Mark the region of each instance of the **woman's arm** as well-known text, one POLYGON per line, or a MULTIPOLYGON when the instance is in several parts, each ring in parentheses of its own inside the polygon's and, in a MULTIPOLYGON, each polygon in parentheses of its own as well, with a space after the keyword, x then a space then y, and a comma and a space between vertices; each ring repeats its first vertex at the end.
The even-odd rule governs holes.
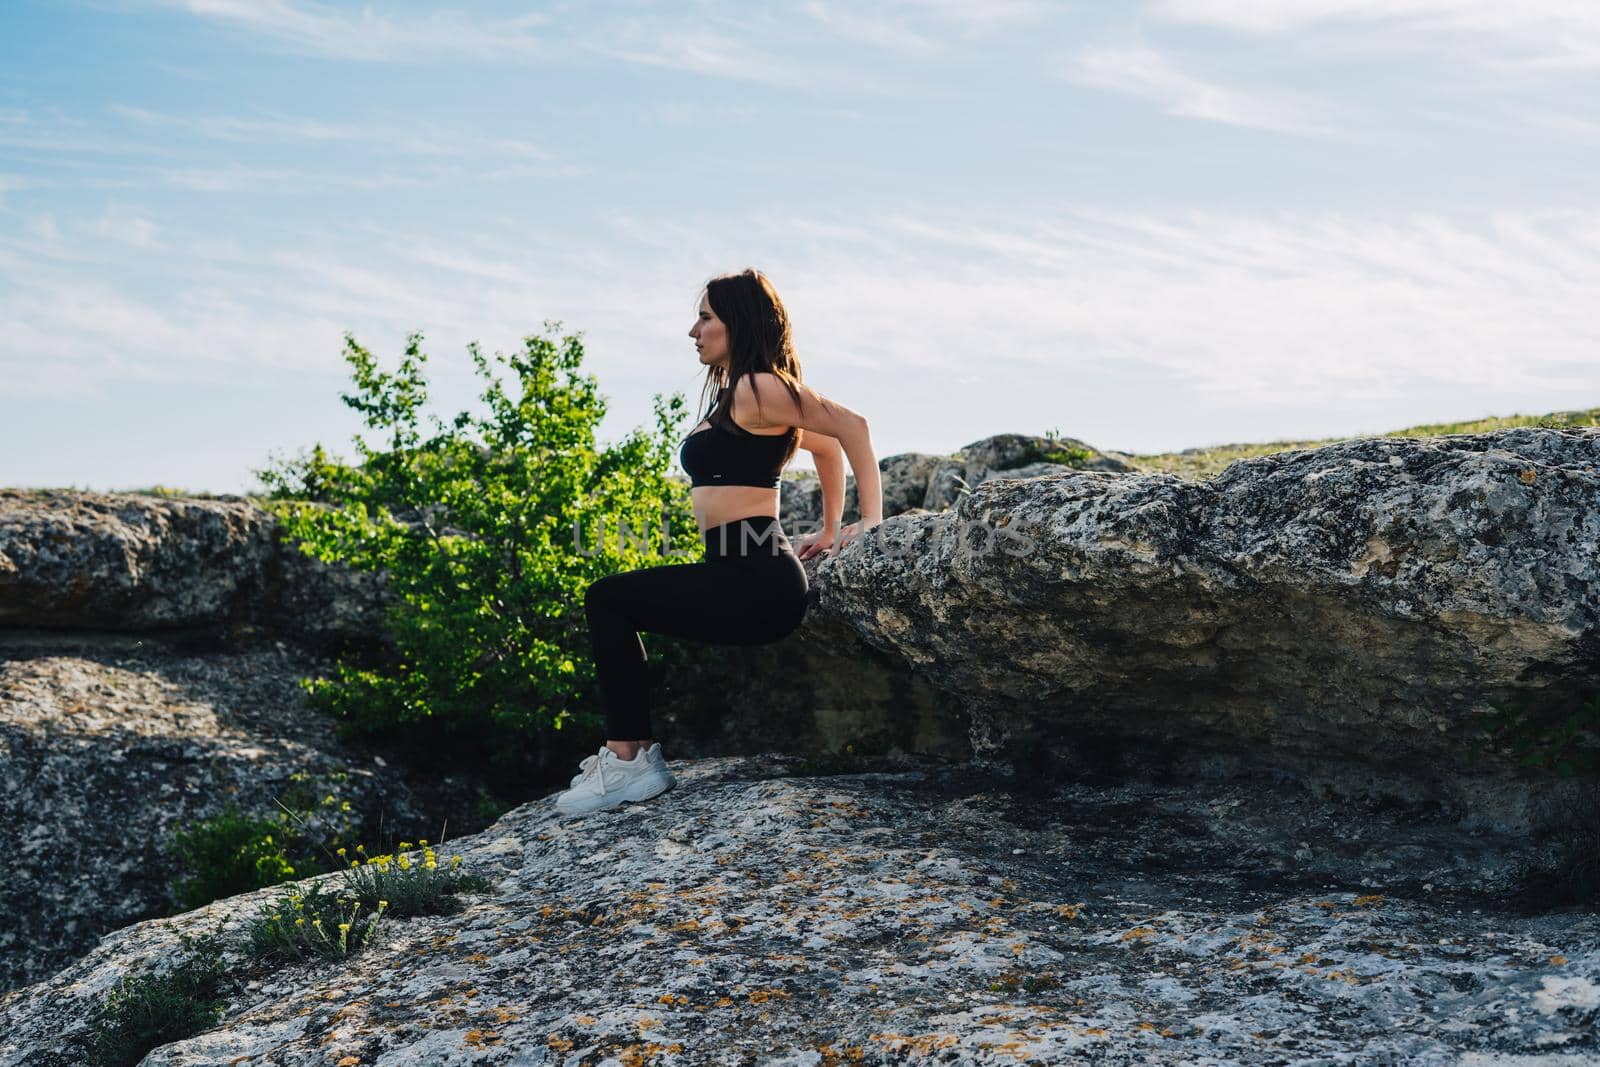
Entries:
POLYGON ((864 416, 815 392, 803 384, 798 386, 805 404, 798 406, 783 381, 771 373, 760 372, 745 376, 740 382, 740 389, 751 389, 764 422, 799 427, 807 435, 813 431, 837 440, 855 476, 862 520, 841 531, 840 549, 858 534, 882 522, 882 497, 880 475, 867 421, 864 416))
POLYGON ((842 517, 844 493, 844 454, 838 439, 812 431, 808 432, 801 430, 800 447, 812 453, 820 485, 822 501, 822 529, 836 535, 842 517))
POLYGON ((883 516, 880 470, 871 440, 869 427, 866 418, 852 413, 855 417, 840 440, 842 449, 849 458, 852 471, 855 476, 862 529, 866 529, 881 523, 883 516))

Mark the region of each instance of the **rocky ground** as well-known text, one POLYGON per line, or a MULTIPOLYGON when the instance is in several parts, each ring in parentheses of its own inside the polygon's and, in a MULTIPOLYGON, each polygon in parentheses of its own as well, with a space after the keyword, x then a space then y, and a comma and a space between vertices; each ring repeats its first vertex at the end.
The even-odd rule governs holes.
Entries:
MULTIPOLYGON (((1013 1063, 1510 1064, 1589 1063, 1600 1057, 1600 916, 1572 912, 1520 915, 1470 886, 1484 868, 1462 830, 1316 800, 1297 787, 1225 782, 1130 786, 1085 781, 1048 791, 968 764, 838 776, 796 776, 797 761, 773 756, 676 762, 680 788, 646 804, 563 822, 542 798, 443 848, 496 883, 455 915, 392 922, 379 943, 349 960, 276 972, 237 996, 219 1028, 152 1051, 144 1064, 801 1064, 914 1062, 1013 1063)), ((121 974, 162 965, 181 930, 203 931, 226 915, 235 935, 263 893, 118 931, 55 977, 0 999, 0 1065, 65 1065, 90 1007, 121 974)))
POLYGON ((100 936, 129 922, 167 914, 173 863, 167 852, 177 828, 218 813, 230 798, 251 815, 275 812, 273 798, 288 795, 291 774, 307 770, 326 783, 338 772, 351 776, 338 792, 355 810, 400 823, 401 833, 420 834, 444 817, 461 828, 474 808, 471 784, 443 774, 432 781, 370 752, 356 752, 335 740, 335 721, 309 707, 297 680, 328 670, 327 662, 281 642, 222 647, 202 633, 185 637, 0 630, 0 853, 7 871, 0 885, 0 990, 48 976, 93 946, 100 936))

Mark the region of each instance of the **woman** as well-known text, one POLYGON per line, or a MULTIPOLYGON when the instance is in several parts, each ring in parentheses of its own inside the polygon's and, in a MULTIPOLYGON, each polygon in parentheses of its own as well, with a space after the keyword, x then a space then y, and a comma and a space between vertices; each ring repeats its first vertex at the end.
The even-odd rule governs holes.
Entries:
POLYGON ((713 398, 704 419, 681 444, 680 461, 690 477, 693 511, 705 545, 705 562, 665 565, 606 576, 590 584, 585 597, 591 642, 607 719, 607 743, 582 762, 580 772, 555 802, 561 814, 579 814, 652 798, 677 784, 651 734, 643 631, 712 643, 752 645, 774 642, 795 631, 805 614, 808 582, 801 560, 843 547, 882 521, 880 475, 865 418, 803 386, 785 309, 767 277, 747 270, 709 280, 700 298, 697 321, 691 329, 713 398), (801 540, 798 556, 778 523, 780 473, 799 447, 812 452, 822 485, 823 528, 801 540), (862 519, 840 530, 845 455, 856 477, 862 519))

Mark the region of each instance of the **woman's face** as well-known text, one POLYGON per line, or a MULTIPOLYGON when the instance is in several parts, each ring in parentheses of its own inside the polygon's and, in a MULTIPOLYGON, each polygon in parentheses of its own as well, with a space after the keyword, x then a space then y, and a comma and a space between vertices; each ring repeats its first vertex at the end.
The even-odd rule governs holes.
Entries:
POLYGON ((711 309, 708 297, 703 295, 696 323, 688 333, 696 340, 701 364, 706 365, 726 365, 729 355, 726 326, 711 309))

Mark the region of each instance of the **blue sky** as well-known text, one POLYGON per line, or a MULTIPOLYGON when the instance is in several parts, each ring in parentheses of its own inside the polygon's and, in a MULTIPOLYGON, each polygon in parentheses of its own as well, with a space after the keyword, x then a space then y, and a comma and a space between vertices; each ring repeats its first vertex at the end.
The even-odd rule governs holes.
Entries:
POLYGON ((436 412, 472 407, 477 388, 465 344, 508 352, 549 318, 585 335, 587 364, 612 402, 603 437, 649 423, 653 393, 698 396, 699 368, 688 334, 698 290, 711 275, 755 265, 771 276, 788 306, 807 383, 869 418, 878 454, 953 450, 992 433, 1056 431, 1100 447, 1147 453, 1218 443, 1374 433, 1416 423, 1600 405, 1600 5, 1586 0, 1187 0, 1114 3, 959 2, 314 4, 303 0, 4 0, 0 27, 0 485, 252 491, 252 469, 318 442, 347 457, 360 424, 338 397, 349 386, 339 349, 346 330, 392 367, 410 330, 424 331, 436 412))

